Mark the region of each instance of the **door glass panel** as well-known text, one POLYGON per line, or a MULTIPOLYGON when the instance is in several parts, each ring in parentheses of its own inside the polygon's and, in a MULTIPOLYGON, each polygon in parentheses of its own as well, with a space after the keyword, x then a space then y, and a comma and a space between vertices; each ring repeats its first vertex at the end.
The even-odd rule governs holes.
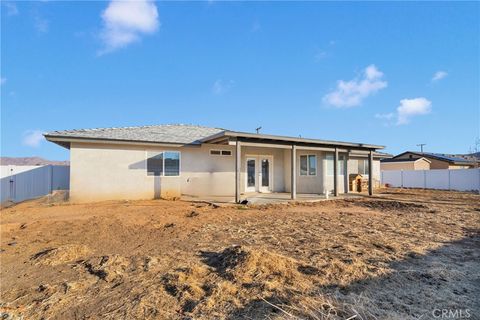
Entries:
POLYGON ((262 159, 261 163, 262 177, 262 187, 268 187, 269 185, 269 160, 267 159, 262 159))
POLYGON ((247 186, 250 187, 255 187, 255 160, 253 159, 249 159, 251 160, 247 160, 247 186))

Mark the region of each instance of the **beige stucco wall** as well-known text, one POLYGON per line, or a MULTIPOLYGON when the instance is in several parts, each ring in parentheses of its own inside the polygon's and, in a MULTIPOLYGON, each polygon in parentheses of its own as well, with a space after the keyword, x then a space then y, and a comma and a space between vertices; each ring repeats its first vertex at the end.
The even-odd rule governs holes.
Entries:
POLYGON ((392 162, 382 163, 380 164, 381 168, 381 170, 415 170, 415 162, 411 161, 413 162, 392 162))
MULTIPOLYGON (((71 163, 70 197, 73 202, 96 201, 110 199, 148 199, 162 197, 166 198, 177 197, 182 194, 201 195, 226 195, 230 196, 234 194, 234 156, 213 157, 208 153, 212 146, 173 148, 175 147, 157 147, 153 148, 141 146, 86 144, 82 143, 72 143, 70 159, 71 163), (180 177, 168 177, 148 176, 146 169, 147 152, 160 152, 169 150, 180 151, 180 177)), ((221 149, 226 149, 234 151, 233 147, 223 145, 221 149)))
POLYGON ((273 172, 270 174, 273 174, 272 179, 272 192, 285 192, 284 162, 284 153, 285 149, 275 148, 253 147, 246 146, 241 148, 241 155, 242 159, 241 166, 241 178, 240 182, 242 193, 245 189, 246 181, 246 161, 249 156, 269 156, 273 158, 273 172))
MULTIPOLYGON (((152 147, 125 145, 110 145, 90 143, 72 143, 70 153, 70 199, 74 202, 83 202, 120 199, 143 199, 180 197, 180 195, 205 196, 235 196, 235 147, 226 145, 205 145, 194 147, 152 147), (146 160, 148 154, 163 151, 180 151, 180 176, 176 177, 152 176, 147 176, 146 160), (232 150, 232 156, 210 156, 210 149, 232 150)), ((327 190, 333 190, 333 176, 326 176, 326 152, 297 150, 297 193, 323 193, 327 190), (317 154, 317 176, 300 176, 300 157, 304 154, 317 154)), ((279 148, 249 147, 242 147, 242 153, 240 182, 242 194, 245 189, 246 173, 245 174, 246 158, 250 155, 270 155, 273 159, 273 192, 290 192, 290 170, 291 150, 279 148)), ((358 164, 355 159, 350 159, 349 164, 349 173, 356 173, 358 164)), ((379 161, 374 161, 374 178, 379 180, 380 174, 379 161)), ((340 192, 344 191, 344 176, 338 178, 340 192)))
POLYGON ((447 169, 468 169, 472 168, 472 166, 458 165, 451 165, 447 167, 449 168, 447 169))
MULTIPOLYGON (((297 193, 318 194, 324 193, 324 188, 323 184, 324 178, 324 153, 320 151, 315 151, 298 149, 296 152, 296 185, 297 193), (300 176, 300 155, 317 155, 317 174, 314 176, 300 176)), ((284 169, 285 183, 285 191, 290 193, 291 189, 291 149, 286 149, 284 153, 285 160, 284 161, 285 165, 284 169)))
POLYGON ((416 161, 415 160, 414 166, 414 170, 430 170, 430 162, 429 162, 424 159, 420 159, 416 161))
MULTIPOLYGON (((349 161, 348 162, 348 175, 357 174, 359 174, 358 165, 358 161, 361 160, 367 160, 368 162, 368 157, 367 155, 363 157, 350 157, 349 161)), ((374 187, 376 187, 380 186, 381 169, 381 165, 380 160, 374 159, 373 162, 372 170, 373 176, 373 183, 374 187)), ((348 181, 349 177, 345 177, 346 182, 348 183, 348 181)), ((364 174, 363 176, 368 179, 368 175, 364 174)))
POLYGON ((381 170, 430 170, 430 162, 424 158, 419 159, 415 161, 401 162, 385 162, 381 163, 381 170))

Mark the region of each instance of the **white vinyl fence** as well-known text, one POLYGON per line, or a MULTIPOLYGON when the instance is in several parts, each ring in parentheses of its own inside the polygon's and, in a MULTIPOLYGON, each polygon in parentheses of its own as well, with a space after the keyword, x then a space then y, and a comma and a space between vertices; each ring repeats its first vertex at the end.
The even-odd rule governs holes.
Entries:
POLYGON ((0 187, 1 199, 1 203, 8 201, 18 202, 43 196, 49 194, 54 190, 69 190, 70 167, 58 165, 32 166, 24 166, 6 165, 1 167, 1 182, 0 187))
POLYGON ((469 191, 480 191, 480 169, 441 169, 439 170, 385 170, 381 172, 381 178, 382 184, 388 184, 393 187, 418 188, 439 189, 446 190, 469 191))

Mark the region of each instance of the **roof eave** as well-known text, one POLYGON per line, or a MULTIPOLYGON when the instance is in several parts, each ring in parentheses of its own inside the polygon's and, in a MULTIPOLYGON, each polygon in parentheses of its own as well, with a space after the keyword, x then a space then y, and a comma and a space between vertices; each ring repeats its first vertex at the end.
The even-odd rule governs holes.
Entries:
POLYGON ((177 143, 167 142, 145 141, 130 140, 114 139, 98 138, 88 137, 70 137, 54 135, 44 134, 44 137, 49 141, 57 144, 63 146, 62 144, 68 144, 69 149, 72 142, 95 143, 123 144, 135 145, 139 145, 158 146, 167 145, 171 147, 194 146, 199 146, 201 143, 177 143))
POLYGON ((338 141, 320 140, 316 139, 298 138, 285 136, 271 135, 248 133, 232 131, 224 131, 217 134, 201 139, 201 142, 207 143, 224 137, 227 138, 244 138, 259 139, 289 142, 294 143, 307 143, 323 145, 336 145, 344 147, 352 147, 366 149, 372 149, 376 150, 385 148, 385 146, 366 144, 354 143, 338 141))

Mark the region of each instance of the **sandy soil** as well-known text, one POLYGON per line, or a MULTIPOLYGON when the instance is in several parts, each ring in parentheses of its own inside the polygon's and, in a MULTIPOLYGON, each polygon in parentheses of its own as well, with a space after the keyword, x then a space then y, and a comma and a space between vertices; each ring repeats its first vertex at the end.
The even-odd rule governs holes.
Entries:
POLYGON ((451 310, 480 320, 480 196, 467 193, 387 189, 375 198, 339 200, 310 204, 287 204, 251 207, 240 206, 222 207, 177 201, 120 201, 85 204, 50 203, 40 200, 27 202, 1 211, 1 284, 0 315, 5 319, 279 319, 290 318, 317 319, 433 319, 435 310, 451 310))

